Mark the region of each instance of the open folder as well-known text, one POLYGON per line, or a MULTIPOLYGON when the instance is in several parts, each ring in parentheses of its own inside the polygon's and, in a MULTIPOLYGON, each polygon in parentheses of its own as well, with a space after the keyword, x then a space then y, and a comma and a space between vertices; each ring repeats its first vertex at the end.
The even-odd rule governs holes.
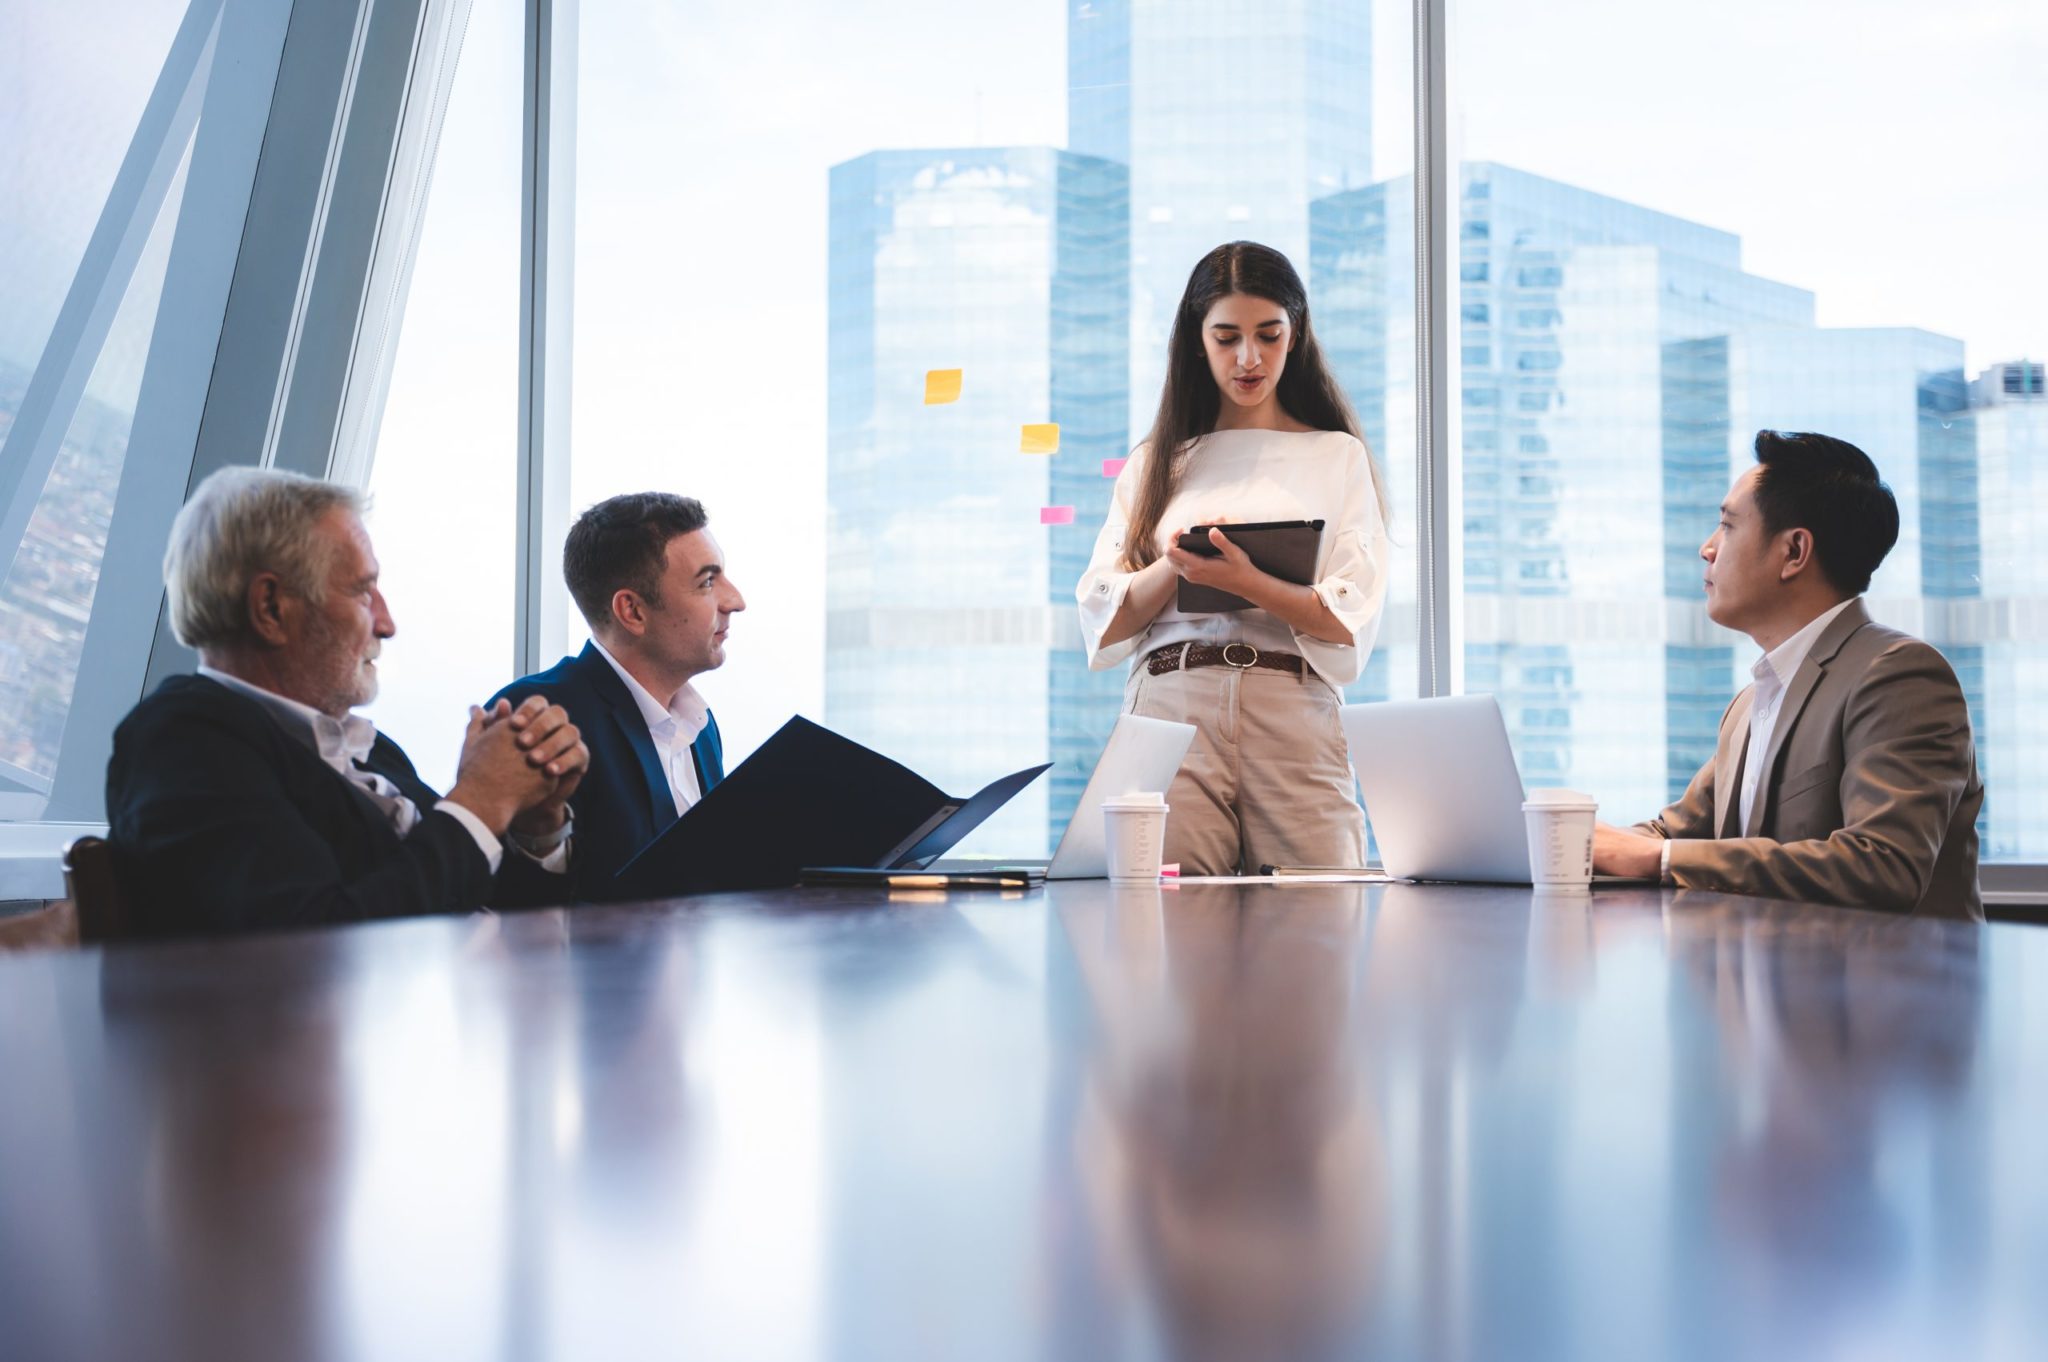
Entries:
POLYGON ((1046 763, 1000 778, 965 800, 951 797, 900 764, 806 719, 795 717, 617 872, 615 897, 662 897, 686 893, 792 886, 806 865, 916 869, 945 853, 1051 765, 1046 763))

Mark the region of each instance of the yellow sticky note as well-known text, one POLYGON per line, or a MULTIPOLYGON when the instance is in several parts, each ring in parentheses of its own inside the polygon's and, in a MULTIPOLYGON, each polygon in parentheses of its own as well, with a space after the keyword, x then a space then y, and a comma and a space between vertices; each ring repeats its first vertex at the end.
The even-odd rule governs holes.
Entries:
POLYGON ((1025 454, 1046 455, 1056 454, 1059 447, 1060 428, 1057 423, 1025 424, 1021 427, 1020 452, 1025 454))
POLYGON ((947 369, 926 371, 924 405, 948 404, 957 401, 960 396, 962 387, 962 369, 947 369))

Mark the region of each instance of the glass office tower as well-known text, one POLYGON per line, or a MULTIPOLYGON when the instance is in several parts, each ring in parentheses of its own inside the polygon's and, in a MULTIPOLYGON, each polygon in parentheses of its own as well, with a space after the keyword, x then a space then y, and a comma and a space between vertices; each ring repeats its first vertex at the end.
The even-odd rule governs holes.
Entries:
POLYGON ((1111 493, 1100 465, 1124 451, 1127 192, 1123 166, 1046 147, 871 152, 831 171, 826 723, 964 796, 996 776, 1045 759, 1059 764, 982 828, 962 850, 1035 855, 1065 822, 1118 710, 1122 677, 1086 671, 1071 597, 1111 493), (1022 425, 1058 423, 1059 451, 1051 456, 1020 453, 1022 425), (959 400, 926 405, 927 370, 962 370, 959 400), (1073 525, 1042 526, 1040 509, 1073 506, 1073 525))
MULTIPOLYGON (((1504 166, 1477 162, 1461 167, 1459 336, 1464 657, 1467 689, 1499 694, 1527 784, 1584 787, 1613 809, 1655 809, 1670 793, 1671 771, 1696 753, 1704 709, 1706 742, 1731 690, 1727 636, 1706 623, 1695 571, 1685 569, 1731 476, 1724 412, 1710 413, 1715 394, 1688 393, 1716 364, 1684 347, 1751 326, 1811 323, 1811 294, 1744 273, 1733 235, 1504 166)), ((1313 207, 1315 286, 1326 307, 1333 356, 1370 432, 1413 420, 1413 386, 1394 358, 1412 345, 1411 186, 1406 179, 1322 199, 1313 207)), ((1373 698, 1370 674, 1351 698, 1373 698)))
POLYGON ((1367 0, 1287 0, 1254 9, 1204 0, 1165 5, 1116 0, 1069 0, 1069 138, 1072 149, 1130 166, 1131 440, 1141 439, 1156 408, 1174 310, 1193 264, 1218 243, 1253 239, 1282 250, 1306 278, 1311 200, 1371 184, 1371 7, 1367 0))
MULTIPOLYGON (((1868 452, 1897 499, 1900 517, 1899 540, 1873 579, 1866 598, 1873 617, 1936 644, 1953 665, 1981 734, 1984 718, 1984 652, 1979 613, 1970 604, 1980 595, 1977 451, 1963 371, 1963 342, 1913 328, 1758 328, 1730 339, 1727 357, 1729 456, 1735 470, 1753 462, 1752 440, 1758 429, 1813 430, 1846 439, 1868 452)), ((1746 639, 1737 641, 1734 657, 1736 681, 1746 682, 1757 651, 1746 639)), ((1979 826, 1987 834, 2000 811, 1989 800, 1979 826)))
MULTIPOLYGON (((2027 502, 2043 403, 2016 365, 1979 380, 1974 414, 1961 341, 1911 328, 1816 328, 1811 294, 1745 273, 1735 236, 1498 164, 1462 166, 1460 228, 1460 427, 1466 689, 1499 694, 1527 783, 1583 787, 1621 818, 1645 814, 1677 795, 1714 751, 1720 717, 1756 657, 1754 647, 1705 618, 1698 551, 1732 478, 1750 463, 1757 429, 1822 430, 1871 453, 1900 502, 1901 537, 1869 592, 1874 615, 1942 647, 1960 678, 1982 736, 2009 773, 1983 822, 1989 855, 2022 856, 2041 763, 2013 701, 2042 665, 2025 640, 2048 632, 2010 608, 1980 609, 1982 595, 2039 595, 2024 548, 2001 547, 1998 567, 1981 564, 1982 544, 2027 545, 2022 526, 1983 522, 2027 502)), ((1373 435, 1413 418, 1412 383, 1396 360, 1412 345, 1411 184, 1405 178, 1320 200, 1312 206, 1312 282, 1332 359, 1373 435)), ((1353 701, 1383 697, 1385 682, 1371 673, 1349 691, 1353 701)))
POLYGON ((1389 590, 1379 635, 1362 675, 1344 690, 1348 703, 1415 697, 1417 690, 1417 586, 1412 519, 1402 515, 1414 484, 1414 294, 1412 177, 1403 176, 1382 183, 1312 201, 1307 276, 1317 337, 1335 377, 1352 403, 1369 449, 1379 460, 1395 509, 1388 555, 1389 590))
POLYGON ((1706 621, 1696 571, 1679 578, 1673 561, 1703 540, 1728 479, 1702 468, 1689 438, 1666 455, 1665 395, 1667 346, 1757 325, 1810 323, 1812 295, 1743 272, 1738 239, 1730 234, 1503 166, 1475 162, 1461 168, 1459 268, 1466 687, 1499 694, 1528 785, 1565 784, 1594 793, 1620 818, 1656 810, 1672 792, 1670 740, 1693 732, 1703 697, 1717 716, 1728 695, 1715 650, 1725 639, 1706 621))
POLYGON ((2048 712, 2041 703, 2048 694, 2048 543, 2040 532, 2041 507, 2048 504, 2048 387, 2040 361, 1995 364, 1970 385, 1979 505, 1981 594, 1966 617, 1982 652, 1983 690, 1978 746, 1980 766, 1987 786, 1986 858, 2048 859, 2048 712))

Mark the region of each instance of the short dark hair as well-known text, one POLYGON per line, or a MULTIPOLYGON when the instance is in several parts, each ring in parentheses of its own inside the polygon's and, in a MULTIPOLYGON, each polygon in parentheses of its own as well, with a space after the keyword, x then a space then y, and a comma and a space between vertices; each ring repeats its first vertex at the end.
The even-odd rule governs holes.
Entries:
POLYGON ((1848 442, 1821 434, 1760 430, 1753 446, 1760 469, 1753 497, 1767 534, 1772 536, 1797 527, 1811 532, 1817 564, 1829 583, 1848 596, 1866 591, 1872 576, 1897 541, 1900 521, 1896 499, 1867 454, 1848 442))
POLYGON ((666 548, 674 538, 705 528, 709 518, 698 500, 665 492, 644 492, 614 496, 589 507, 571 527, 564 546, 563 573, 569 592, 593 631, 611 619, 611 602, 617 590, 631 589, 651 605, 661 605, 660 580, 666 565, 666 548))

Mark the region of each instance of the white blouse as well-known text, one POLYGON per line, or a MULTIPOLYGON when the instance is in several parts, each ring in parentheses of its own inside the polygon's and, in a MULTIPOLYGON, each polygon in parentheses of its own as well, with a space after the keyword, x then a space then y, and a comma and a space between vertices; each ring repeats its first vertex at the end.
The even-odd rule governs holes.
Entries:
POLYGON ((1387 535, 1372 484, 1369 459, 1362 443, 1348 433, 1226 430, 1200 437, 1188 454, 1179 490, 1163 512, 1156 535, 1162 553, 1177 528, 1221 521, 1325 520, 1312 589, 1351 634, 1349 643, 1330 643, 1299 633, 1269 611, 1255 608, 1229 613, 1182 614, 1170 601, 1145 631, 1105 648, 1101 638, 1123 603, 1134 574, 1122 569, 1122 550, 1149 451, 1141 446, 1122 470, 1089 566, 1075 589, 1090 668, 1101 669, 1182 642, 1246 643, 1263 651, 1298 652, 1332 685, 1340 688, 1360 677, 1376 635, 1387 589, 1387 535))

